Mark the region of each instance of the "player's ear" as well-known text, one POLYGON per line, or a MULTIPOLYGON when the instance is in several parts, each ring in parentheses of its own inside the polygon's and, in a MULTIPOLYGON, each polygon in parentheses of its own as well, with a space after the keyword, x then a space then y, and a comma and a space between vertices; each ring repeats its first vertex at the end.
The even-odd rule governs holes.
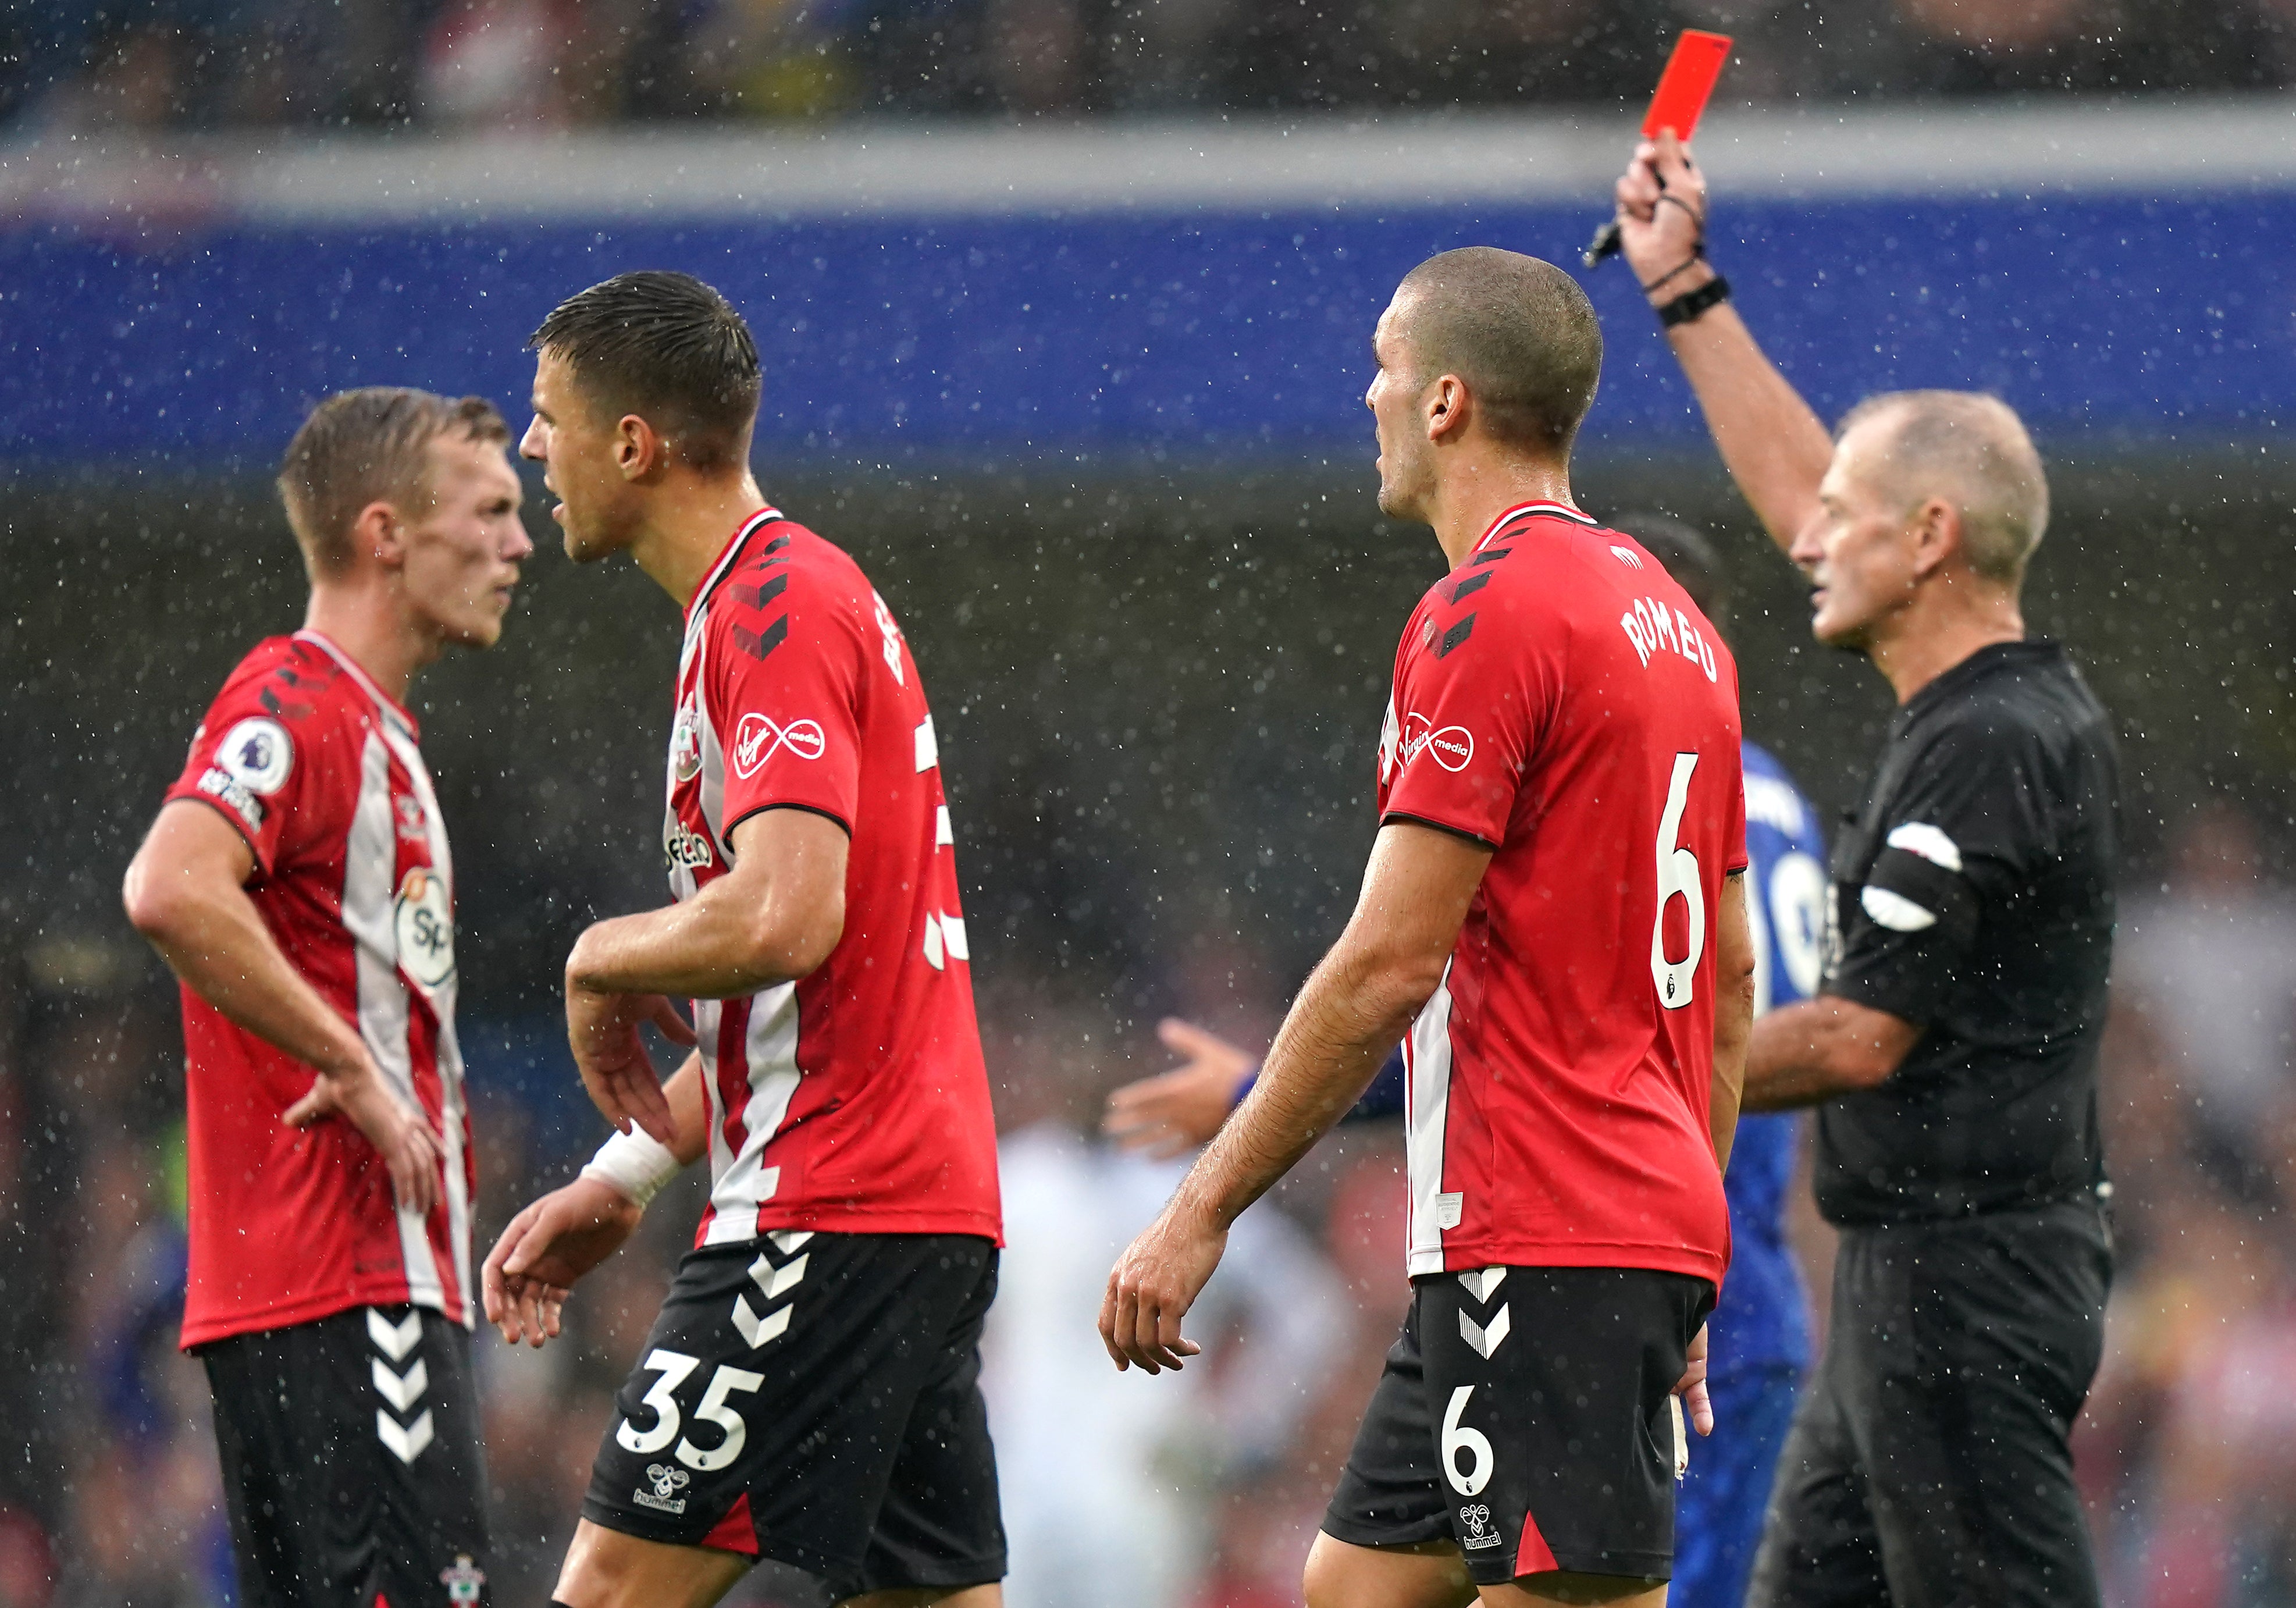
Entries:
POLYGON ((634 414, 624 415, 618 423, 615 445, 616 464, 626 480, 638 480, 655 472, 666 463, 668 443, 642 417, 634 414))
POLYGON ((362 508, 352 522, 350 549, 354 554, 365 555, 389 569, 401 568, 406 557, 405 525, 393 505, 379 498, 362 508))
POLYGON ((1469 409, 1469 395, 1464 383, 1456 375, 1445 374, 1434 381, 1424 399, 1427 433, 1431 440, 1439 440, 1447 436, 1456 437, 1464 427, 1469 409))

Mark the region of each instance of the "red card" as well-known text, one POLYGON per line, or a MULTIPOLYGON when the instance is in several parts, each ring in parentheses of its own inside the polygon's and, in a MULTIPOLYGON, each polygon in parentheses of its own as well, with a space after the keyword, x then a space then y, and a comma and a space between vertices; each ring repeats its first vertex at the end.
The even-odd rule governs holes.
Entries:
POLYGON ((1664 128, 1672 127, 1683 143, 1689 144, 1734 43, 1730 37, 1697 29, 1685 29, 1678 37, 1641 128, 1645 137, 1654 138, 1664 128))

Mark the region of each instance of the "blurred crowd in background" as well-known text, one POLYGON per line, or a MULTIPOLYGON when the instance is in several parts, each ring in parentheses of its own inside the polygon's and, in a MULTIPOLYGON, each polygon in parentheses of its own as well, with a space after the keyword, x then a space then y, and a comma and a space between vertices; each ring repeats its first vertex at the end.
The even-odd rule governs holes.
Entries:
POLYGON ((365 126, 575 127, 634 120, 786 119, 873 113, 1075 114, 1619 103, 1645 95, 1672 32, 1682 25, 1725 29, 1739 40, 1725 99, 1768 104, 2021 92, 2201 91, 2284 86, 2296 81, 2296 0, 11 0, 0 8, 0 119, 20 131, 365 126))
MULTIPOLYGON (((1246 1219, 1196 1320, 1207 1354, 1179 1378, 1116 1374, 1092 1326, 1106 1268, 1168 1191, 1180 1167, 1116 1153, 1095 1133, 1106 1092, 1168 1062, 1149 1034, 1118 1030, 1110 1005, 1010 955, 980 965, 984 1030, 998 1097, 1010 1241, 986 1354, 1013 1553, 1013 1608, 1270 1608, 1296 1602, 1300 1563, 1405 1302, 1400 1134, 1386 1124, 1345 1132, 1246 1219)), ((2250 1608, 2296 1600, 2296 891, 2266 872, 2255 818, 2222 800, 2190 813, 2173 831, 2165 871, 2126 890, 2103 1092, 2121 1258, 2106 1362, 2078 1437, 2079 1464, 2115 1608, 2250 1608)), ((204 1376, 174 1350, 184 1267, 179 1044, 172 991, 134 948, 52 939, 8 958, 0 1000, 0 1414, 27 1441, 0 1469, 0 1608, 207 1608, 230 1600, 204 1376)), ((693 1177, 652 1207, 641 1238, 577 1293, 564 1341, 536 1354, 480 1335, 497 1537, 496 1601, 540 1601, 563 1546, 615 1390, 636 1356, 699 1208, 693 1177)), ((480 1153, 483 1244, 518 1206, 578 1166, 603 1131, 567 1070, 555 1021, 544 1015, 467 1022, 480 1153)), ((1173 964, 1169 997, 1243 1044, 1262 1044, 1280 1015, 1283 981, 1243 949, 1211 941, 1173 964)), ((734 1600, 755 1608, 814 1608, 804 1579, 760 1570, 734 1600)), ((1798 1226, 1823 1319, 1827 1235, 1812 1219, 1798 1226)))

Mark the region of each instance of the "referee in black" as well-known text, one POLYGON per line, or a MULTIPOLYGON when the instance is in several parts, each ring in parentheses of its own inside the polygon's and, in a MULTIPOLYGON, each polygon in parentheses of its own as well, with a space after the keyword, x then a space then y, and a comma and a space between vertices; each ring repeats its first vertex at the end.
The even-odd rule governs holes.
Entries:
POLYGON ((1751 1041, 1744 1110, 1817 1106, 1816 1200, 1841 1234, 1828 1342, 1783 1456, 1749 1601, 1763 1607, 2081 1608, 2100 1599, 2067 1440, 2099 1362, 2112 1259, 2095 1085, 2114 921, 2118 773, 2110 719, 2058 645, 2026 636, 2019 602, 2023 572, 2047 521, 2047 489, 2038 456, 2013 411, 1993 397, 1937 391, 1877 396, 1850 412, 1833 439, 1752 340, 1703 250, 1704 179, 1671 134, 1642 148, 1616 190, 1625 253, 1662 322, 1730 472, 1769 530, 1812 581, 1816 639, 1868 657, 1899 701, 1866 800, 1835 840, 1826 966, 1819 997, 1762 1018, 1751 1041))

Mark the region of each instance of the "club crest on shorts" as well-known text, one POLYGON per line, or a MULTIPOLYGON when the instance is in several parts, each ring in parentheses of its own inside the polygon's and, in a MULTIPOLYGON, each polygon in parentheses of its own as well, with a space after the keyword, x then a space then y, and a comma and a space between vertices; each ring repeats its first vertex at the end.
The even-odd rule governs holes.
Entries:
POLYGON ((1458 1514, 1466 1534, 1461 1543, 1463 1548, 1470 1550, 1482 1549, 1500 1546, 1504 1538, 1491 1524, 1491 1510, 1488 1505, 1472 1504, 1461 1506, 1458 1514))
POLYGON ((480 1601, 487 1577, 468 1554, 458 1554, 453 1565, 440 1571, 439 1578, 447 1589, 447 1602, 454 1604, 474 1604, 480 1601))
POLYGON ((645 1474, 651 1489, 641 1488, 634 1491, 632 1499, 641 1506, 675 1514, 683 1514, 688 1501, 678 1494, 691 1483, 692 1475, 685 1470, 654 1463, 647 1467, 645 1474))

